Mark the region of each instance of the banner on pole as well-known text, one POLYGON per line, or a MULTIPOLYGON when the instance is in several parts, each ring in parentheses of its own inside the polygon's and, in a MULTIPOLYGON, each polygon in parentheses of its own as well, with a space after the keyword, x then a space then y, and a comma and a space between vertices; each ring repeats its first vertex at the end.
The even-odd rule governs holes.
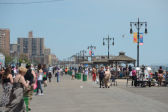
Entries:
MULTIPOLYGON (((143 45, 143 33, 139 33, 139 45, 143 45)), ((138 37, 136 36, 138 36, 136 31, 135 33, 134 31, 133 36, 133 42, 136 43, 138 42, 138 37)))
POLYGON ((139 40, 139 45, 143 45, 143 33, 140 33, 139 40))
POLYGON ((133 42, 136 43, 137 43, 137 32, 134 32, 133 35, 133 42))

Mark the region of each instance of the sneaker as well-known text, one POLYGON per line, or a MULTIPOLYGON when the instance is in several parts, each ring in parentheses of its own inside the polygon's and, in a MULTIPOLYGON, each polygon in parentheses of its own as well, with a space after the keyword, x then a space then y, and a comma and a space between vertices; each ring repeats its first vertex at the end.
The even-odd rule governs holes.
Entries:
POLYGON ((42 96, 45 94, 41 93, 42 96))
POLYGON ((31 111, 31 108, 28 108, 28 111, 31 111))
POLYGON ((42 93, 38 93, 39 97, 41 94, 42 93))
POLYGON ((37 93, 34 95, 37 96, 39 94, 37 93))

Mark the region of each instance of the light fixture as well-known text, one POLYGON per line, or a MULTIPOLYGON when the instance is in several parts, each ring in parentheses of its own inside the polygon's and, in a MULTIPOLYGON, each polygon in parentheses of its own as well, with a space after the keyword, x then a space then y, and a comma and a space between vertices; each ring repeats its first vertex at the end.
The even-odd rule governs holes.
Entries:
POLYGON ((145 34, 149 33, 147 32, 147 28, 145 28, 145 34))
POLYGON ((145 34, 149 33, 147 31, 147 24, 145 24, 145 34))
POLYGON ((112 44, 114 47, 114 37, 113 40, 112 44))
POLYGON ((134 33, 133 32, 132 27, 130 30, 130 34, 134 33))

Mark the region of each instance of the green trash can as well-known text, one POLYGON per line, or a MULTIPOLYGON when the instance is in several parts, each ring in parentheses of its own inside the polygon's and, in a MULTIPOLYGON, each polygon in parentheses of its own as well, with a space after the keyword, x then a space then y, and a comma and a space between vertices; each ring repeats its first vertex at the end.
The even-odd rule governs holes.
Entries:
POLYGON ((87 81, 87 75, 83 74, 83 81, 87 81))
POLYGON ((79 78, 78 77, 78 73, 75 74, 75 79, 79 78))
POLYGON ((79 73, 78 76, 78 80, 81 80, 81 73, 79 73))
POLYGON ((26 106, 26 112, 30 111, 29 110, 28 108, 29 98, 28 97, 24 97, 24 101, 26 106))
POLYGON ((72 76, 72 71, 70 71, 70 75, 72 76))

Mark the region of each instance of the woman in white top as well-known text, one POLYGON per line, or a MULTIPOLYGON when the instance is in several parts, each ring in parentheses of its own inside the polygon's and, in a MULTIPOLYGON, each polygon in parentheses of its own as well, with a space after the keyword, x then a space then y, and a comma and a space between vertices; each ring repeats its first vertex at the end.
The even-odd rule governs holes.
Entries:
POLYGON ((37 81, 37 91, 36 95, 43 95, 42 83, 43 77, 43 72, 41 64, 39 64, 38 67, 37 81), (39 93, 39 88, 41 91, 41 93, 39 93))
POLYGON ((72 80, 74 80, 75 75, 75 71, 73 67, 72 72, 72 80))
POLYGON ((87 77, 88 80, 89 71, 87 67, 84 72, 86 73, 84 73, 87 77))

